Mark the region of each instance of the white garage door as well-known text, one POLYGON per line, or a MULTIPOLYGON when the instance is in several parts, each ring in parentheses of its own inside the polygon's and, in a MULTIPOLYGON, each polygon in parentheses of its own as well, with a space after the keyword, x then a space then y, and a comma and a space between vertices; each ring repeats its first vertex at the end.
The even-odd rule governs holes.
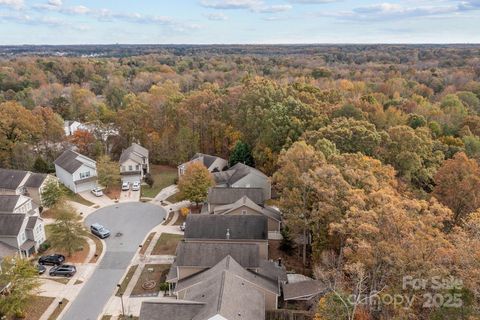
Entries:
POLYGON ((77 185, 76 188, 77 193, 85 191, 89 191, 96 187, 97 185, 95 181, 91 181, 89 182, 85 182, 77 185))
POLYGON ((127 182, 131 183, 139 181, 140 183, 141 179, 140 175, 124 175, 126 176, 122 176, 122 182, 127 182))

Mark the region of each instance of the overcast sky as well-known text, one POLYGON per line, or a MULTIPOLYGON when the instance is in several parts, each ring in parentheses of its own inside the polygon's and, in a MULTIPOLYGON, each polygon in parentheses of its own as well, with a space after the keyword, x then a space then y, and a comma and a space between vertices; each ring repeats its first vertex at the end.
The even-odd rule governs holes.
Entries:
POLYGON ((406 0, 402 1, 388 0, 295 0, 6 0, 0 0, 0 44, 108 44, 119 43, 142 44, 241 44, 246 43, 265 44, 312 43, 480 43, 480 0, 457 1, 453 0, 406 0))

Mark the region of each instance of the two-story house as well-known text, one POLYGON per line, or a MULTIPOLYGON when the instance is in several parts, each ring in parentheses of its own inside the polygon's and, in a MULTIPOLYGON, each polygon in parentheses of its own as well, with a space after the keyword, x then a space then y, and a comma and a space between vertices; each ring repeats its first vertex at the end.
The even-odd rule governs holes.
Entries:
POLYGON ((132 143, 130 147, 124 150, 121 155, 119 160, 121 177, 123 182, 134 182, 142 180, 146 174, 150 172, 149 159, 149 151, 145 148, 136 143, 132 143))
POLYGON ((43 220, 38 215, 38 209, 32 202, 30 198, 20 195, 0 195, 0 256, 3 257, 8 255, 19 254, 25 258, 36 252, 40 246, 46 239, 43 220))
POLYGON ((77 193, 91 190, 97 186, 97 177, 96 162, 91 159, 72 150, 67 150, 54 161, 56 173, 56 175, 60 182, 75 193, 77 193))

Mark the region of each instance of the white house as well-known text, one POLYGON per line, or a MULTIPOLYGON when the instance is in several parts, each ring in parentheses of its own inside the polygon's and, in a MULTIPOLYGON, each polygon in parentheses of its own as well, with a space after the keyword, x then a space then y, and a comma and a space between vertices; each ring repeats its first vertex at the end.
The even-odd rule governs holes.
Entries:
POLYGON ((57 177, 64 185, 75 193, 91 190, 97 186, 97 176, 96 163, 95 161, 72 150, 66 150, 61 156, 56 159, 54 163, 57 177))
POLYGON ((28 257, 32 254, 36 253, 39 247, 46 239, 43 220, 39 216, 38 207, 33 204, 31 198, 21 195, 0 195, 0 257, 9 256, 19 254, 24 257, 28 257))
POLYGON ((30 216, 26 214, 16 213, 0 213, 0 254, 2 258, 6 256, 11 256, 18 253, 23 257, 28 257, 37 252, 40 246, 46 239, 43 220, 37 216, 30 216))
POLYGON ((0 195, 0 213, 18 213, 27 214, 30 216, 38 215, 39 211, 38 206, 33 203, 31 198, 21 195, 0 195))
POLYGON ((132 143, 132 145, 128 148, 123 151, 120 157, 119 164, 120 162, 120 171, 123 182, 133 182, 142 180, 146 174, 150 172, 149 161, 149 151, 145 148, 136 143, 132 143))

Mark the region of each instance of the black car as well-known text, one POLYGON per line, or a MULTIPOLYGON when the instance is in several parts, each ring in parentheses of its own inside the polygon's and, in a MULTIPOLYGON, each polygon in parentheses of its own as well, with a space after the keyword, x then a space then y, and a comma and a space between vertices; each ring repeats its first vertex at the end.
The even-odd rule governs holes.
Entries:
POLYGON ((76 272, 76 267, 72 265, 58 265, 60 266, 55 266, 50 269, 49 274, 51 276, 59 276, 72 277, 76 272))
POLYGON ((36 267, 39 275, 41 275, 45 273, 46 269, 47 268, 43 265, 39 264, 37 264, 36 267))
POLYGON ((39 264, 42 265, 52 265, 56 266, 57 265, 61 265, 65 260, 65 256, 58 254, 52 254, 54 255, 49 255, 40 257, 38 261, 39 264))

